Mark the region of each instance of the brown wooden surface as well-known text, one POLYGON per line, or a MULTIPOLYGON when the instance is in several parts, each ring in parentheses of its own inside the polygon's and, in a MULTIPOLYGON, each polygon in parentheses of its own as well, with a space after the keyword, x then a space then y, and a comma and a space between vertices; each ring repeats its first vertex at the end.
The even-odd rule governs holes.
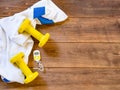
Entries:
MULTIPOLYGON (((43 73, 39 72, 39 77, 32 82, 26 85, 23 85, 16 83, 7 84, 0 81, 0 89, 2 90, 6 89, 13 90, 120 90, 120 0, 53 0, 54 3, 58 6, 64 11, 66 12, 69 17, 65 22, 60 23, 52 25, 49 25, 37 26, 37 29, 43 33, 49 32, 51 35, 51 37, 47 44, 42 48, 38 48, 38 41, 33 38, 35 42, 33 49, 29 58, 29 67, 32 69, 35 65, 32 54, 33 50, 38 49, 41 51, 42 59, 42 61, 44 65, 46 70, 45 73, 43 73)), ((28 0, 0 0, 0 18, 12 15, 25 9, 37 2, 39 0, 28 0)))

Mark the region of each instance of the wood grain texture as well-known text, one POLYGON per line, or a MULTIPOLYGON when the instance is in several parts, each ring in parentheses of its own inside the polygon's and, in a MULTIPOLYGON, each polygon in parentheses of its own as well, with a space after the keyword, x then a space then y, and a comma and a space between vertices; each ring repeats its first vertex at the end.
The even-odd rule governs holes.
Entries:
MULTIPOLYGON (((51 25, 37 25, 37 29, 44 34, 48 32, 51 34, 50 40, 48 42, 43 48, 38 48, 38 41, 33 38, 34 42, 34 46, 29 58, 29 62, 28 65, 34 72, 33 67, 35 67, 35 63, 33 60, 33 50, 37 49, 41 51, 42 61, 45 67, 45 73, 39 72, 39 76, 32 82, 28 84, 23 85, 16 83, 11 83, 7 84, 0 80, 0 90, 120 90, 120 0, 53 0, 54 3, 66 13, 70 17, 64 22, 51 25)), ((26 9, 35 3, 40 0, 4 0, 0 0, 0 18, 8 16, 13 15, 26 9)))
MULTIPOLYGON (((37 29, 41 32, 45 34, 45 33, 49 32, 51 35, 51 40, 50 38, 49 42, 120 42, 119 37, 120 39, 120 27, 119 18, 70 18, 65 22, 61 23, 52 25, 47 25, 37 26, 37 29)), ((34 40, 37 42, 35 39, 34 40)))
POLYGON ((96 89, 97 90, 103 89, 104 90, 110 90, 108 89, 115 90, 119 90, 120 73, 120 69, 107 69, 101 68, 103 69, 87 68, 46 68, 46 73, 40 73, 39 77, 33 81, 33 82, 26 85, 17 84, 17 83, 6 84, 2 82, 0 82, 1 85, 0 88, 4 89, 13 90, 22 90, 26 89, 29 90, 33 89, 40 90, 40 89, 47 90, 79 90, 79 89, 92 90, 96 89))
MULTIPOLYGON (((41 51, 42 59, 43 64, 44 62, 45 67, 106 67, 119 68, 120 66, 120 44, 118 43, 47 43, 42 49, 38 47, 38 43, 35 43, 33 50, 37 49, 41 51)), ((32 50, 30 57, 29 66, 32 67, 33 67, 35 63, 34 62, 32 52, 33 52, 32 50)))
MULTIPOLYGON (((112 16, 119 17, 120 15, 120 9, 119 4, 120 6, 120 1, 118 0, 96 0, 98 1, 92 0, 74 0, 76 1, 72 0, 53 0, 54 3, 67 13, 69 17, 107 17, 105 16, 110 17, 114 17, 112 16)), ((12 14, 17 13, 21 11, 22 11, 32 5, 38 1, 40 0, 29 0, 31 1, 25 0, 21 0, 17 1, 15 0, 11 1, 7 0, 1 0, 0 7, 0 11, 2 11, 1 16, 1 17, 5 16, 14 15, 12 14)))

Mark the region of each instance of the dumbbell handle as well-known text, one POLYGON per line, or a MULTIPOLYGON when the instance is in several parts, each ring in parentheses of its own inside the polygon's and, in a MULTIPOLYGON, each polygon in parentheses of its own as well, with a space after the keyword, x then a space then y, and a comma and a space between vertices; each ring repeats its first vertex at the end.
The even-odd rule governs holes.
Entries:
POLYGON ((32 72, 25 62, 24 61, 23 59, 19 59, 16 63, 22 71, 25 76, 31 75, 32 73, 32 72))
POLYGON ((39 74, 40 73, 36 72, 33 73, 24 61, 23 58, 24 54, 25 53, 21 52, 12 57, 10 61, 11 63, 15 63, 21 70, 25 76, 26 77, 24 81, 25 84, 26 82, 26 84, 34 80, 39 74))
POLYGON ((40 41, 40 39, 45 35, 42 34, 31 26, 32 25, 28 25, 27 29, 25 29, 25 31, 35 38, 40 41))
POLYGON ((33 28, 29 19, 26 18, 22 23, 19 28, 18 31, 19 33, 23 33, 25 31, 26 32, 38 40, 39 42, 38 46, 41 47, 45 45, 48 40, 50 36, 50 35, 51 34, 47 33, 44 35, 36 30, 36 29, 33 28))

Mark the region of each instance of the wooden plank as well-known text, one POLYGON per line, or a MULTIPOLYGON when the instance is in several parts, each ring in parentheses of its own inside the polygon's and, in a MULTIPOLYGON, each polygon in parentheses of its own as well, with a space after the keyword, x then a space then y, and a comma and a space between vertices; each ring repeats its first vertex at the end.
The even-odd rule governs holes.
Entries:
POLYGON ((39 0, 29 0, 31 1, 23 0, 11 0, 13 1, 5 0, 0 0, 0 9, 1 13, 0 11, 0 17, 4 17, 14 15, 16 13, 18 13, 26 9, 38 1, 39 0))
POLYGON ((78 85, 80 86, 76 85, 71 85, 73 86, 69 85, 61 85, 63 86, 59 85, 52 85, 50 86, 43 86, 29 87, 23 87, 23 86, 10 89, 6 89, 9 90, 119 90, 120 88, 120 86, 118 85, 78 85))
MULTIPOLYGON (((52 25, 37 25, 37 29, 44 34, 48 32, 51 36, 49 42, 120 42, 120 27, 119 18, 69 18, 68 20, 62 23, 60 23, 52 25)), ((39 42, 38 41, 34 39, 35 42, 39 42)))
MULTIPOLYGON (((92 0, 74 0, 76 1, 72 0, 53 0, 54 3, 67 13, 69 17, 107 17, 105 16, 110 17, 114 17, 112 16, 119 17, 120 15, 120 0, 96 0, 98 1, 92 0)), ((0 3, 0 11, 1 11, 0 15, 1 17, 6 16, 12 15, 19 12, 24 10, 32 5, 38 1, 38 0, 31 1, 25 0, 18 0, 20 1, 12 0, 13 1, 5 0, 1 0, 0 3)))
POLYGON ((49 32, 51 35, 51 40, 48 41, 51 42, 120 42, 120 23, 118 22, 119 18, 69 18, 68 20, 62 23, 60 23, 52 25, 45 25, 37 26, 37 28, 40 32, 45 33, 49 32))
POLYGON ((59 0, 54 0, 55 3, 69 15, 67 16, 74 17, 104 17, 108 16, 106 17, 118 16, 119 18, 120 14, 119 12, 120 8, 120 1, 118 0, 96 0, 98 1, 92 0, 74 0, 76 1, 72 0, 63 0, 57 1, 59 0))
POLYGON ((6 84, 2 82, 0 82, 0 88, 3 90, 7 89, 8 90, 16 90, 14 89, 21 90, 28 90, 32 89, 41 90, 39 89, 46 90, 77 90, 81 89, 88 90, 102 90, 100 89, 109 90, 120 90, 118 89, 120 86, 120 69, 111 69, 91 68, 46 68, 46 73, 40 73, 39 77, 32 82, 26 85, 17 84, 17 83, 6 84))
MULTIPOLYGON (((49 33, 51 34, 51 38, 50 38, 49 42, 120 42, 120 23, 118 22, 119 18, 68 18, 70 19, 65 22, 52 25, 45 25, 37 26, 37 28, 40 32, 44 33, 44 34, 48 32, 49 33)), ((38 43, 38 41, 34 39, 36 43, 37 41, 38 43)))
MULTIPOLYGON (((107 67, 120 68, 120 44, 118 43, 48 43, 42 48, 37 47, 38 43, 35 43, 33 49, 34 50, 38 49, 39 50, 41 51, 42 61, 45 67, 107 67)), ((35 62, 33 60, 33 56, 32 54, 33 50, 29 58, 29 65, 30 67, 34 67, 35 66, 35 62)))

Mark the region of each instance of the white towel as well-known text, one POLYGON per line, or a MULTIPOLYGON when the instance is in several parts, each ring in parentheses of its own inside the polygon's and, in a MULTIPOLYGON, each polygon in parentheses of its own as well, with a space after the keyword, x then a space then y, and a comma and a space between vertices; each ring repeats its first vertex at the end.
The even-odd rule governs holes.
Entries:
POLYGON ((34 4, 34 5, 27 9, 22 12, 16 14, 12 16, 0 19, 0 74, 2 78, 3 81, 8 82, 17 82, 23 84, 24 84, 24 81, 25 77, 20 69, 16 67, 12 64, 10 62, 10 58, 14 56, 15 55, 20 52, 24 52, 25 54, 24 61, 25 59, 26 65, 28 62, 28 58, 32 49, 34 41, 33 43, 33 41, 29 34, 25 33, 21 34, 18 33, 18 29, 20 25, 26 17, 30 19, 33 26, 35 27, 37 23, 38 24, 51 24, 63 21, 66 19, 67 19, 67 15, 59 8, 50 0, 42 0, 38 2, 34 4))

